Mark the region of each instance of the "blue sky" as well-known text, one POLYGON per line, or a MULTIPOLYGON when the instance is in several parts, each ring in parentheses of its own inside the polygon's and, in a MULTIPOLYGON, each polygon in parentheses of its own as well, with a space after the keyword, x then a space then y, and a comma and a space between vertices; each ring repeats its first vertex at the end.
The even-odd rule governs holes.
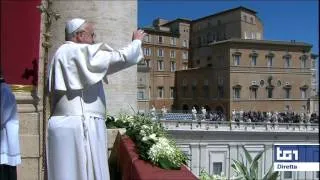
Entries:
POLYGON ((271 40, 282 40, 287 41, 294 40, 309 43, 313 45, 312 52, 319 55, 319 15, 318 0, 306 0, 302 1, 294 0, 285 0, 281 1, 271 0, 253 0, 249 1, 239 0, 238 1, 234 0, 185 0, 138 0, 138 26, 141 27, 151 25, 153 20, 159 17, 164 19, 173 20, 177 18, 185 18, 193 20, 225 10, 237 7, 242 6, 255 10, 262 21, 264 26, 264 39, 271 40))

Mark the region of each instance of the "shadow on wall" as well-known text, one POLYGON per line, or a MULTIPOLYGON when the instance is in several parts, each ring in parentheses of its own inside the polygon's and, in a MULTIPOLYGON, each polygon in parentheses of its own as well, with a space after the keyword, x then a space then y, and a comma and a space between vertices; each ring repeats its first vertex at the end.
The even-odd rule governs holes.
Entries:
POLYGON ((22 75, 20 76, 24 79, 29 80, 27 79, 32 78, 32 85, 35 85, 36 87, 38 80, 38 60, 35 58, 32 62, 32 67, 31 69, 27 68, 26 67, 22 75))

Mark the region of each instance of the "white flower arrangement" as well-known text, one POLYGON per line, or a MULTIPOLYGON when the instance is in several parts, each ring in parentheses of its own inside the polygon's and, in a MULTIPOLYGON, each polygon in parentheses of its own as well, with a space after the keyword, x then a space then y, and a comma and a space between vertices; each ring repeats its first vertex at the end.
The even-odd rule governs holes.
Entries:
POLYGON ((106 126, 109 128, 115 127, 120 128, 126 128, 126 133, 135 143, 139 154, 142 159, 149 161, 158 166, 165 169, 180 169, 181 165, 186 164, 188 157, 176 146, 175 141, 169 138, 165 130, 159 122, 154 121, 148 116, 136 115, 132 116, 124 114, 120 114, 118 117, 114 118, 110 116, 107 116, 106 126))

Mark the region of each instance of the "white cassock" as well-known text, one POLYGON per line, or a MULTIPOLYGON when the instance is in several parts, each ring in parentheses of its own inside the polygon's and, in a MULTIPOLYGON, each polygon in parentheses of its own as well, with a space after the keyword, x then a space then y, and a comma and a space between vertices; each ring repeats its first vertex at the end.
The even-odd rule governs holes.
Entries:
POLYGON ((51 91, 52 115, 49 120, 48 127, 48 142, 47 146, 48 168, 48 175, 49 180, 105 180, 109 179, 109 170, 107 162, 107 143, 105 121, 105 108, 106 104, 102 81, 106 79, 106 75, 111 74, 138 63, 143 57, 140 40, 134 40, 125 48, 115 51, 107 45, 102 43, 93 45, 72 43, 68 41, 58 49, 54 56, 50 65, 49 74, 49 90, 51 91))
POLYGON ((0 154, 1 152, 0 160, 0 164, 4 164, 12 166, 16 166, 21 163, 20 147, 19 142, 19 122, 17 113, 17 109, 16 100, 10 88, 6 83, 2 82, 0 91, 1 95, 1 109, 0 116, 1 114, 0 135, 1 140, 0 145, 0 154))

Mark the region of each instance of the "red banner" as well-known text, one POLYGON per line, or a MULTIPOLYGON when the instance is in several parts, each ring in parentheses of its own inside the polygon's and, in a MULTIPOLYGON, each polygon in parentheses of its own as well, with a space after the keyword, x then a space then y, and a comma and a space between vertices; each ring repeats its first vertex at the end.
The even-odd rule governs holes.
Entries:
POLYGON ((41 13, 36 7, 41 4, 41 0, 29 0, 25 1, 15 0, 1 0, 1 49, 1 66, 6 82, 10 84, 27 85, 36 85, 38 77, 39 50, 41 13))

